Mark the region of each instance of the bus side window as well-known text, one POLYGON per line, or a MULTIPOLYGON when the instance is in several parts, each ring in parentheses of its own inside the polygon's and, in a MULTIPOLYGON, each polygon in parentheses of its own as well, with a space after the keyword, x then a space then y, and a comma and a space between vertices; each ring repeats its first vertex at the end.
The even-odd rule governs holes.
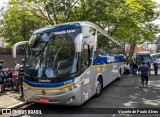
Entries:
POLYGON ((90 65, 91 61, 90 63, 91 59, 90 61, 90 53, 89 46, 90 45, 87 44, 83 45, 82 55, 81 64, 82 72, 87 69, 90 65))

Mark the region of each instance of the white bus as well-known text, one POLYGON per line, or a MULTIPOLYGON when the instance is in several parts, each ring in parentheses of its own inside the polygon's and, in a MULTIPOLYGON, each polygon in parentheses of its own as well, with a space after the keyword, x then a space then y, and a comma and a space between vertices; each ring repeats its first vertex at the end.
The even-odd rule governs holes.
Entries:
POLYGON ((140 51, 142 52, 138 52, 136 55, 136 59, 135 57, 136 63, 138 66, 142 63, 142 61, 146 61, 146 62, 149 66, 150 67, 151 67, 152 61, 151 55, 149 51, 140 51))
POLYGON ((25 57, 26 62, 25 71, 25 75, 23 83, 24 97, 28 102, 43 103, 48 103, 58 105, 73 105, 75 106, 83 104, 86 101, 93 96, 100 96, 104 87, 116 79, 120 77, 124 70, 123 51, 121 45, 117 42, 110 36, 104 31, 94 24, 90 22, 84 21, 74 22, 56 25, 39 29, 34 32, 30 40, 16 43, 12 48, 13 52, 13 57, 16 58, 16 49, 18 46, 26 44, 27 46, 25 57))
POLYGON ((151 56, 154 62, 155 61, 157 60, 155 59, 160 59, 160 53, 154 53, 156 54, 151 54, 151 56))
POLYGON ((154 67, 153 64, 154 62, 158 63, 158 68, 160 68, 160 53, 153 53, 155 54, 151 54, 152 60, 151 68, 153 71, 154 67))

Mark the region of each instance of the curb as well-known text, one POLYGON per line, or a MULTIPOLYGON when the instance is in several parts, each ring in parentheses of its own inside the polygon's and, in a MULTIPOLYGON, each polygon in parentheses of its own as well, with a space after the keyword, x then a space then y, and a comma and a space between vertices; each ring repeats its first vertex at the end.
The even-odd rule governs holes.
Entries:
MULTIPOLYGON (((27 102, 21 102, 19 103, 18 103, 14 105, 4 108, 5 109, 15 109, 23 106, 27 104, 27 102)), ((0 111, 0 114, 2 114, 2 108, 0 111)))
POLYGON ((28 102, 20 102, 20 103, 7 107, 7 109, 15 109, 23 106, 28 102))

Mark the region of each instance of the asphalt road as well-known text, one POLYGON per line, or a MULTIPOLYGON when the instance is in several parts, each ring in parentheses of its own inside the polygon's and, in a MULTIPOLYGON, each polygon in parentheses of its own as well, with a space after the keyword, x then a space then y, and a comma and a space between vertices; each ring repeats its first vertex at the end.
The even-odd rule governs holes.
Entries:
POLYGON ((129 75, 130 76, 125 76, 120 80, 116 80, 109 85, 104 89, 102 94, 100 97, 96 98, 92 98, 82 105, 83 106, 77 107, 57 106, 52 105, 38 104, 30 104, 25 106, 19 109, 30 110, 42 110, 43 115, 20 115, 18 116, 28 117, 35 116, 42 117, 40 116, 51 117, 57 117, 55 116, 61 117, 59 116, 66 117, 90 117, 88 116, 95 117, 117 117, 121 116, 134 117, 159 117, 160 115, 160 114, 124 114, 116 114, 117 110, 132 108, 131 110, 133 110, 137 111, 137 108, 141 108, 145 113, 145 108, 151 108, 155 109, 158 108, 159 113, 160 113, 160 76, 151 75, 149 79, 149 87, 147 88, 141 88, 141 83, 140 78, 139 76, 135 76, 129 75), (103 114, 107 111, 107 112, 111 112, 111 114, 103 114))

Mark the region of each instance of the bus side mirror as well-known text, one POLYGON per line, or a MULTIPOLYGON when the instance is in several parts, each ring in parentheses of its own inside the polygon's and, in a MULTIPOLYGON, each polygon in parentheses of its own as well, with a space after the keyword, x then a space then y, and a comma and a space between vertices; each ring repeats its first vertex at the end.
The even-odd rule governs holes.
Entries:
POLYGON ((16 53, 18 45, 19 46, 28 44, 29 41, 21 41, 23 42, 19 42, 13 45, 12 50, 13 59, 14 58, 16 58, 16 53))

